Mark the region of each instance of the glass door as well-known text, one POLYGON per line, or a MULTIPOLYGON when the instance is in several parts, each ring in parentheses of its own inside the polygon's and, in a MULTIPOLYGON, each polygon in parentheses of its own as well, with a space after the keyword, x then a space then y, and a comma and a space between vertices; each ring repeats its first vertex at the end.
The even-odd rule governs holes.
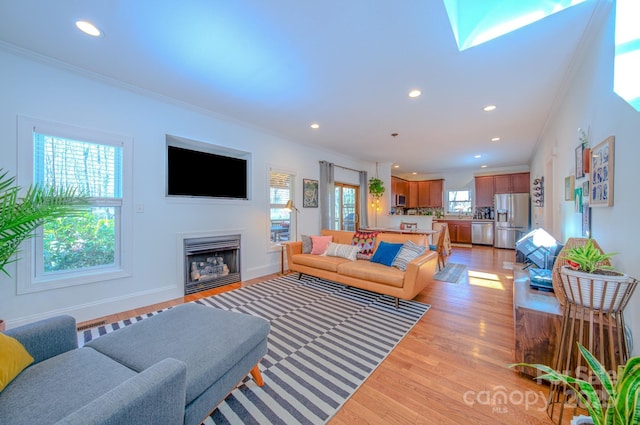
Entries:
POLYGON ((336 221, 334 227, 337 230, 343 230, 354 231, 358 228, 359 218, 359 207, 358 203, 359 195, 359 188, 360 187, 341 183, 335 183, 335 213, 336 221))

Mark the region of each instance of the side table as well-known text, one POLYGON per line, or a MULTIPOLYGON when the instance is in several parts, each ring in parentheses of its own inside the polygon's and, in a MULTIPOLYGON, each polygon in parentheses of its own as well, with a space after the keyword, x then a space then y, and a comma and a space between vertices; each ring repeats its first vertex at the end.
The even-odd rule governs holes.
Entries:
MULTIPOLYGON (((514 362, 519 363, 535 363, 553 365, 555 360, 555 352, 559 340, 562 323, 562 306, 553 292, 546 292, 530 288, 529 272, 515 269, 514 274, 513 301, 514 311, 514 329, 515 341, 514 362)), ((516 367, 517 371, 527 376, 536 377, 543 374, 536 369, 527 367, 516 367)))

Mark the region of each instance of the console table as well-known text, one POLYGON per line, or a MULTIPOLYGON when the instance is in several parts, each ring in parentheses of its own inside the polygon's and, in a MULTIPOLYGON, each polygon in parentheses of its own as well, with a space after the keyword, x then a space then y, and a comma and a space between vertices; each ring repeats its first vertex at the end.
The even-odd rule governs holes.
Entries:
MULTIPOLYGON (((538 363, 553 366, 555 362, 555 351, 559 340, 562 323, 562 306, 553 292, 545 292, 530 288, 528 271, 514 269, 514 280, 513 294, 514 316, 515 351, 514 361, 518 363, 538 363)), ((519 367, 515 369, 526 376, 537 377, 542 373, 535 369, 526 367, 519 367)))

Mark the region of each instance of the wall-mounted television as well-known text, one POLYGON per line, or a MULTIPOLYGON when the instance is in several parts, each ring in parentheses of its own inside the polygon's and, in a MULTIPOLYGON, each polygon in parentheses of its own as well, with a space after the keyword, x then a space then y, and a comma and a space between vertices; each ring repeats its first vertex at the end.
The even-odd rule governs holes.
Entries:
POLYGON ((166 195, 170 197, 187 197, 237 199, 249 200, 250 153, 182 138, 175 136, 167 135, 166 195))

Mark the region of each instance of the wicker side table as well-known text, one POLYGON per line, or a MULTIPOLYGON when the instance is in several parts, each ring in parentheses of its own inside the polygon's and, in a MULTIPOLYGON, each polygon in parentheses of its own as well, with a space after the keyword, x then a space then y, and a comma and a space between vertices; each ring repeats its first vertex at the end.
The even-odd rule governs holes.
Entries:
MULTIPOLYGON (((609 371, 616 371, 618 365, 625 364, 629 357, 629 351, 625 337, 625 327, 623 311, 638 283, 636 279, 626 276, 620 279, 609 281, 597 276, 582 273, 578 278, 564 268, 560 270, 561 284, 560 289, 564 298, 562 325, 554 368, 563 373, 584 379, 590 376, 590 371, 578 350, 577 343, 583 344, 609 371)), ((547 412, 554 423, 561 425, 565 408, 574 409, 574 415, 579 407, 576 398, 563 384, 551 384, 547 412)))

